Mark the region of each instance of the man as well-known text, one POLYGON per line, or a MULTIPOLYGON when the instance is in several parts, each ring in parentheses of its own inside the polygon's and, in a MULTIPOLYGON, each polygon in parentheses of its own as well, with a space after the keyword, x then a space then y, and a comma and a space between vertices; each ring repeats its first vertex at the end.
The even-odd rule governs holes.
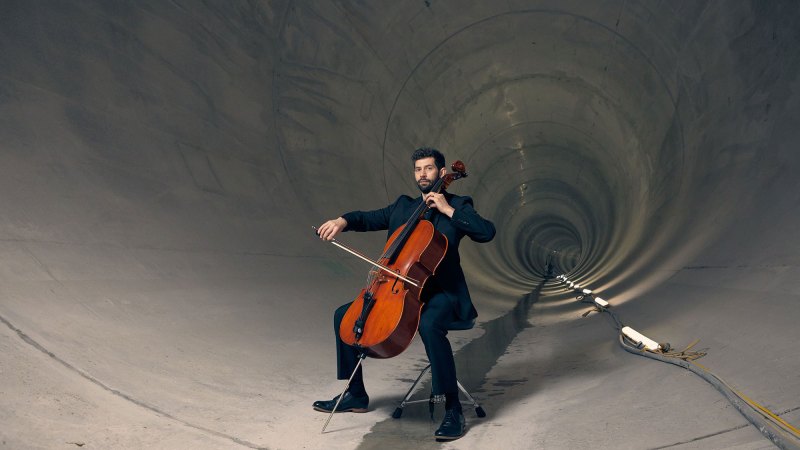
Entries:
MULTIPOLYGON (((465 433, 465 423, 459 398, 453 353, 447 335, 448 325, 456 321, 473 320, 477 315, 468 291, 458 252, 459 242, 465 235, 477 242, 488 242, 495 236, 495 226, 474 211, 471 197, 431 192, 436 181, 447 173, 444 155, 434 148, 419 148, 412 156, 415 180, 423 196, 414 199, 403 194, 392 204, 382 209, 371 211, 355 211, 326 222, 319 227, 320 239, 330 240, 341 231, 365 231, 388 230, 388 236, 405 223, 420 203, 424 200, 430 208, 425 216, 448 240, 447 251, 434 276, 428 280, 422 295, 424 303, 418 331, 423 341, 431 367, 434 395, 444 395, 446 412, 441 425, 435 433, 436 439, 457 439, 465 433)), ((334 328, 336 336, 338 365, 338 379, 348 379, 357 364, 359 351, 355 348, 344 344, 339 337, 339 325, 350 304, 346 304, 336 310, 334 317, 334 328)), ((367 412, 369 400, 364 384, 360 366, 337 410, 344 412, 367 412)), ((331 412, 339 396, 331 400, 314 402, 313 409, 324 412, 331 412)))

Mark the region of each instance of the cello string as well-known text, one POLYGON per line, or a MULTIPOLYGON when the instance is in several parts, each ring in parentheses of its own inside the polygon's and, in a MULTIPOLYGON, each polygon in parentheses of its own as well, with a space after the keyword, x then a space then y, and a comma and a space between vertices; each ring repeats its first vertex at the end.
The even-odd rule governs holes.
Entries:
MULTIPOLYGON (((403 230, 381 256, 378 260, 382 264, 388 264, 391 259, 395 257, 399 249, 404 245, 407 238, 411 233, 425 210, 430 208, 423 199, 407 220, 403 230)), ((466 175, 458 171, 454 171, 439 178, 429 192, 433 192, 440 193, 444 185, 447 178, 452 178, 446 183, 448 184, 453 181, 461 178, 466 175)), ((373 285, 377 271, 371 270, 368 274, 367 281, 367 285, 371 287, 373 285)))
MULTIPOLYGON (((428 206, 423 200, 413 213, 409 218, 405 224, 405 228, 383 255, 380 257, 390 259, 395 256, 397 250, 404 242, 413 229, 414 226, 423 212, 428 206)), ((439 192, 440 189, 443 182, 444 177, 440 177, 434 185, 430 192, 439 192)))

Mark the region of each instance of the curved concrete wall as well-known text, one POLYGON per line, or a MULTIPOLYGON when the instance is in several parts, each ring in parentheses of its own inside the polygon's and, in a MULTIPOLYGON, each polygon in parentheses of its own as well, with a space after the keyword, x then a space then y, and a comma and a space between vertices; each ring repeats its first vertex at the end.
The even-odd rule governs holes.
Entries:
MULTIPOLYGON (((635 328, 678 345, 698 337, 710 346, 709 364, 775 410, 796 414, 800 381, 791 343, 797 340, 798 181, 798 8, 793 2, 454 2, 283 2, 264 3, 94 2, 7 1, 0 8, 0 207, 0 314, 6 324, 4 362, 9 399, 0 412, 8 426, 1 435, 11 445, 50 447, 65 440, 136 446, 354 446, 377 419, 359 416, 336 435, 298 437, 320 420, 307 412, 310 402, 334 392, 329 317, 333 308, 355 296, 366 268, 313 238, 309 227, 348 210, 377 208, 414 189, 409 154, 417 146, 433 146, 466 163, 470 176, 450 189, 474 197, 477 210, 495 222, 499 233, 492 244, 462 246, 463 262, 484 326, 454 340, 458 348, 490 329, 487 324, 509 312, 541 282, 546 262, 609 299, 635 328), (112 408, 117 416, 97 422, 112 408)), ((513 343, 490 357, 495 368, 477 375, 473 385, 490 394, 490 422, 474 421, 460 445, 479 447, 502 439, 521 447, 654 447, 716 435, 709 445, 765 444, 709 387, 674 370, 639 361, 613 347, 614 331, 600 319, 579 319, 583 309, 552 284, 545 284, 530 316, 534 328, 512 332, 513 343), (672 390, 642 389, 632 398, 629 389, 644 377, 656 377, 672 390), (604 394, 590 393, 591 407, 569 396, 597 385, 597 376, 606 381, 604 394), (579 426, 601 415, 618 428, 589 432, 579 426), (697 399, 697 416, 682 411, 680 399, 697 399), (662 408, 652 408, 677 388, 686 392, 662 408), (667 424, 665 429, 641 433, 652 419, 667 424), (618 401, 623 397, 639 412, 634 419, 618 401)), ((368 387, 382 412, 401 391, 396 380, 411 377, 425 355, 418 343, 403 356, 369 367, 368 387)), ((379 248, 383 235, 343 236, 361 249, 379 248)))

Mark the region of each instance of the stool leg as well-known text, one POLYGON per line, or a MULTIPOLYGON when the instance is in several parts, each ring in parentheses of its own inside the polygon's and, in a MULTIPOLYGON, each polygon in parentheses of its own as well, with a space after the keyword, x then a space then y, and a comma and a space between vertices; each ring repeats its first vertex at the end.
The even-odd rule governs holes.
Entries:
POLYGON ((400 404, 395 410, 392 415, 392 417, 398 419, 402 416, 403 408, 408 404, 411 397, 415 388, 418 384, 421 379, 427 372, 431 366, 429 363, 421 372, 411 386, 404 398, 400 404))
POLYGON ((477 417, 485 417, 486 415, 485 411, 469 393, 457 379, 457 384, 459 389, 466 397, 469 402, 474 406, 476 413, 477 417))

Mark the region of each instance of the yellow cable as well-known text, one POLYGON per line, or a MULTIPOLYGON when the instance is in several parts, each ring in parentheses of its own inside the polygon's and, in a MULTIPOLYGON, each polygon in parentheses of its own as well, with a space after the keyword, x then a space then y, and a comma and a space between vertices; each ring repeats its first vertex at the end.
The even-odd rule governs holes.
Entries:
MULTIPOLYGON (((680 359, 694 365, 718 380, 734 393, 738 397, 768 419, 778 423, 776 424, 781 426, 792 434, 796 438, 800 438, 800 430, 786 421, 770 410, 735 389, 728 383, 713 373, 706 367, 694 361, 693 359, 705 356, 705 352, 692 352, 691 356, 684 353, 700 341, 696 340, 680 352, 657 352, 662 356, 680 359)), ((642 353, 650 350, 641 349, 642 353)))
POLYGON ((741 393, 732 389, 732 391, 746 402, 755 408, 761 411, 785 427, 791 432, 800 436, 800 430, 787 422, 767 408, 763 406, 741 393))
POLYGON ((767 408, 761 405, 735 389, 727 382, 711 372, 709 369, 693 361, 687 361, 691 364, 693 364, 713 376, 721 382, 733 392, 737 396, 754 408, 783 426, 797 437, 800 437, 800 429, 797 428, 790 424, 767 408))

